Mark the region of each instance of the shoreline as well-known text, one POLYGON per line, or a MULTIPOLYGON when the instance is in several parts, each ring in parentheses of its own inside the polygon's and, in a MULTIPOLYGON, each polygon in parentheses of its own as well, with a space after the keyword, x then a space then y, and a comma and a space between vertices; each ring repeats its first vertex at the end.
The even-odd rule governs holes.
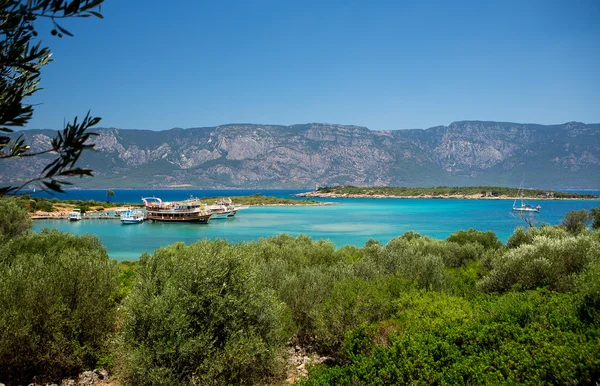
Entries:
POLYGON ((294 194, 294 196, 299 197, 324 198, 366 198, 389 199, 395 198, 398 199, 460 199, 483 200, 521 200, 519 199, 534 201, 540 200, 544 201, 549 200, 582 200, 589 201, 600 200, 600 197, 574 198, 542 197, 515 197, 503 195, 495 196, 490 196, 478 194, 470 195, 463 194, 449 195, 432 195, 428 194, 400 196, 396 195, 370 194, 331 193, 307 192, 303 193, 294 194))
MULTIPOLYGON (((66 211, 64 210, 51 212, 37 211, 33 213, 29 213, 31 220, 68 220, 70 216, 71 210, 66 211)), ((94 216, 87 216, 83 215, 82 220, 119 220, 120 218, 111 213, 117 210, 125 210, 130 206, 124 206, 120 207, 111 208, 111 210, 99 211, 93 211, 94 216)), ((250 207, 297 207, 304 206, 302 207, 323 206, 336 205, 336 203, 330 202, 315 202, 307 204, 306 203, 294 204, 249 204, 243 206, 250 207)))

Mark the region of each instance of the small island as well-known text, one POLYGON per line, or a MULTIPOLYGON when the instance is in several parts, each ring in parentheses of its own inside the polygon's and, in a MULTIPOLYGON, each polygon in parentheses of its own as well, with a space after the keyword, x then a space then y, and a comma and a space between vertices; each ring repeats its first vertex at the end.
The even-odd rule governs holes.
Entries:
POLYGON ((462 187, 431 187, 427 188, 399 187, 367 187, 345 186, 337 186, 333 187, 320 187, 313 191, 295 195, 300 197, 337 198, 427 198, 442 199, 446 198, 463 199, 509 199, 530 198, 540 200, 573 199, 579 200, 584 199, 588 200, 600 199, 600 197, 590 194, 582 194, 570 192, 564 192, 548 190, 528 189, 486 186, 462 187))

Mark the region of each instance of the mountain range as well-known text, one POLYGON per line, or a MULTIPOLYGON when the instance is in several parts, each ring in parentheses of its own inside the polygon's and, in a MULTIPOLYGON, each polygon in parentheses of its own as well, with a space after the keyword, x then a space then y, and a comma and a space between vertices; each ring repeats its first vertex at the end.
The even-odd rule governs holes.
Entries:
MULTIPOLYGON (((218 188, 314 188, 315 184, 324 185, 386 186, 471 186, 476 185, 517 186, 524 180, 526 186, 547 189, 575 189, 596 188, 600 187, 600 125, 575 122, 553 125, 474 121, 459 121, 449 125, 422 129, 377 131, 357 126, 315 123, 286 126, 250 124, 233 124, 220 126, 159 131, 104 128, 93 130, 100 135, 93 138, 95 150, 85 152, 77 166, 94 169, 94 178, 75 179, 75 187, 104 189, 121 188, 164 188, 188 186, 201 189, 218 188)), ((36 176, 48 161, 44 156, 0 161, 0 184, 11 184, 36 176)), ((45 148, 57 132, 50 130, 27 130, 21 132, 34 151, 45 148)))

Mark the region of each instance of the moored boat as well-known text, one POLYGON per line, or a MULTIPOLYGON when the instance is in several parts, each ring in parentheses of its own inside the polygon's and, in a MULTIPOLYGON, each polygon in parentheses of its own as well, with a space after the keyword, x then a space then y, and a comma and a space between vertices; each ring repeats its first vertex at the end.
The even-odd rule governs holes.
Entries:
POLYGON ((215 207, 214 208, 221 213, 225 213, 225 217, 222 218, 233 217, 237 214, 238 211, 242 209, 246 209, 248 207, 243 207, 235 205, 232 204, 232 202, 231 198, 226 199, 228 200, 223 199, 221 200, 216 200, 215 205, 211 206, 211 208, 215 207), (216 208, 220 208, 221 209, 216 209, 216 208))
POLYGON ((120 216, 120 220, 122 224, 135 224, 143 222, 145 220, 145 216, 143 212, 141 210, 137 209, 128 209, 128 210, 121 213, 120 216))
POLYGON ((81 210, 78 208, 74 208, 70 214, 69 219, 71 221, 78 221, 82 219, 82 217, 81 210))
POLYGON ((524 198, 523 188, 522 183, 519 189, 520 201, 520 205, 516 204, 519 199, 515 199, 512 210, 516 212, 538 212, 541 208, 540 204, 534 207, 534 206, 527 203, 524 198))
POLYGON ((164 222, 186 222, 207 223, 213 214, 197 199, 192 199, 175 202, 164 202, 159 198, 153 197, 141 198, 144 203, 146 211, 146 218, 153 221, 164 222))
POLYGON ((216 201, 214 205, 211 205, 207 207, 211 212, 213 214, 212 218, 215 219, 227 219, 227 218, 232 216, 232 209, 230 209, 228 205, 224 205, 222 201, 216 201))

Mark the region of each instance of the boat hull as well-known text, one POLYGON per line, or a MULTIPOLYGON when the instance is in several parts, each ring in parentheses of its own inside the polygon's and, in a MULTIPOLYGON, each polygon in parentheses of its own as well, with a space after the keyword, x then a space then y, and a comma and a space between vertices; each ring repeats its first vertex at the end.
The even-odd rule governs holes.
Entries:
POLYGON ((150 220, 157 222, 180 222, 199 223, 206 224, 212 216, 212 214, 203 214, 197 215, 191 214, 188 216, 183 216, 175 214, 171 214, 167 213, 163 214, 152 214, 148 213, 147 218, 150 220))
POLYGON ((143 217, 142 219, 122 219, 120 220, 122 224, 138 224, 144 221, 143 217))
POLYGON ((513 208, 513 211, 520 212, 539 212, 539 209, 533 208, 513 208))
POLYGON ((217 212, 213 213, 211 218, 214 219, 226 219, 229 217, 231 217, 231 212, 217 212))

